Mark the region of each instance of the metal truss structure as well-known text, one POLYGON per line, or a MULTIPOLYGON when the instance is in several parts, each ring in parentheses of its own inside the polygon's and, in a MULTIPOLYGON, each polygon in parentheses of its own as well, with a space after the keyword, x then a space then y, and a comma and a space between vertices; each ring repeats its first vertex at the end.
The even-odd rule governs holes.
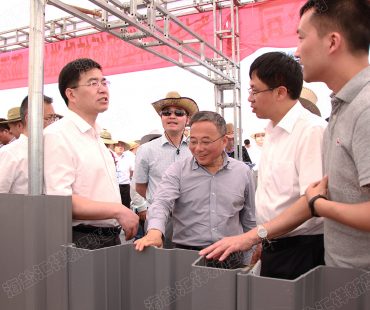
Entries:
MULTIPOLYGON (((49 0, 45 2, 70 14, 70 16, 50 21, 44 23, 44 43, 51 43, 100 32, 107 32, 114 36, 170 62, 203 78, 214 84, 216 110, 224 115, 224 108, 233 108, 234 116, 233 122, 236 128, 234 138, 235 152, 241 159, 241 143, 240 66, 239 31, 239 7, 248 3, 258 1, 220 0, 195 0, 191 1, 155 0, 89 0, 93 5, 95 9, 87 9, 69 5, 59 0, 49 0), (199 13, 212 11, 213 19, 213 42, 208 42, 178 18, 187 14, 199 13), (227 56, 224 52, 226 41, 231 52, 227 56), (177 37, 177 29, 181 29, 182 38, 177 37), (226 22, 224 20, 226 15, 230 19, 226 22), (239 145, 239 153, 235 148, 239 145), (225 101, 226 96, 230 102, 225 101)), ((0 53, 28 47, 30 42, 30 27, 24 27, 0 33, 0 53)))
MULTIPOLYGON (((223 0, 164 1, 136 0, 119 1, 115 0, 89 0, 94 5, 94 9, 85 9, 69 5, 58 0, 49 0, 48 3, 72 15, 47 22, 45 24, 44 39, 46 43, 56 42, 103 31, 111 34, 127 42, 162 58, 209 81, 215 85, 216 110, 232 107, 240 107, 240 78, 239 29, 238 10, 240 6, 257 1, 223 0), (203 12, 213 11, 213 43, 208 42, 179 20, 179 16, 203 12), (186 39, 180 39, 170 30, 179 28, 186 33, 186 39), (223 50, 226 39, 231 43, 231 55, 226 56, 223 50), (224 102, 225 92, 231 92, 230 102, 224 102), (231 18, 229 23, 224 22, 225 10, 231 18), (168 50, 177 51, 174 57, 169 56, 168 50), (224 24, 228 25, 227 29, 223 28, 224 24)), ((0 33, 0 53, 28 47, 30 32, 29 27, 23 27, 0 33)), ((239 122, 236 118, 234 122, 237 128, 239 122)))

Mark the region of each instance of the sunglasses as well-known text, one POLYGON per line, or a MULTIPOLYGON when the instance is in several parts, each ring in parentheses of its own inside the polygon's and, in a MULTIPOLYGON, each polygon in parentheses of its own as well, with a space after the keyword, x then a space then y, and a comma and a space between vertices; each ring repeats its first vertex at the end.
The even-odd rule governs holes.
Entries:
POLYGON ((173 114, 177 117, 181 117, 187 115, 187 114, 184 110, 176 109, 174 111, 166 110, 162 110, 160 114, 162 116, 169 116, 173 114))

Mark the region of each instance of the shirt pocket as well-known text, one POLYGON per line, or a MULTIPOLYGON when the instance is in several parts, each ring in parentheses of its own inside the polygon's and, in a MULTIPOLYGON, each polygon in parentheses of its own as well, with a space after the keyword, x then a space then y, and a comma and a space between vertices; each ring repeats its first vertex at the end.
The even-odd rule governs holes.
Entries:
POLYGON ((245 200, 244 193, 243 191, 238 192, 234 190, 226 190, 218 193, 217 202, 217 212, 219 216, 229 218, 233 217, 237 214, 243 209, 245 200))
POLYGON ((270 176, 267 181, 267 185, 269 189, 273 190, 280 195, 288 196, 292 195, 294 190, 295 166, 293 162, 273 161, 271 164, 270 176))

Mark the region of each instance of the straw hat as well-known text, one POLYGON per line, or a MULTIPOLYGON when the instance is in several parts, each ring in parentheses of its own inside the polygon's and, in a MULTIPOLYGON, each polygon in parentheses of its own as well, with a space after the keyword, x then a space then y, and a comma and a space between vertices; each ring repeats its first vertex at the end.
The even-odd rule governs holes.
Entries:
POLYGON ((320 110, 318 108, 316 104, 318 100, 317 96, 316 95, 311 89, 304 87, 303 87, 301 92, 299 100, 303 107, 310 111, 310 112, 319 116, 321 116, 320 110))
POLYGON ((15 107, 10 109, 9 108, 7 115, 7 120, 3 121, 0 122, 2 123, 9 123, 21 121, 20 111, 20 107, 15 107))
POLYGON ((129 149, 130 151, 140 146, 140 144, 135 141, 130 141, 129 143, 128 141, 129 149))
POLYGON ((193 99, 186 97, 181 97, 179 93, 175 91, 170 91, 172 92, 167 93, 166 98, 157 101, 153 103, 152 104, 157 113, 160 114, 160 113, 164 108, 173 106, 177 107, 182 108, 188 113, 189 117, 192 117, 195 113, 199 111, 198 107, 196 103, 193 99))
POLYGON ((263 136, 265 136, 265 132, 259 131, 261 132, 256 132, 252 134, 251 133, 251 138, 256 139, 257 134, 259 136, 265 137, 263 136))
POLYGON ((112 139, 111 134, 105 129, 102 130, 100 134, 100 138, 102 139, 104 144, 115 144, 118 142, 113 140, 112 139))

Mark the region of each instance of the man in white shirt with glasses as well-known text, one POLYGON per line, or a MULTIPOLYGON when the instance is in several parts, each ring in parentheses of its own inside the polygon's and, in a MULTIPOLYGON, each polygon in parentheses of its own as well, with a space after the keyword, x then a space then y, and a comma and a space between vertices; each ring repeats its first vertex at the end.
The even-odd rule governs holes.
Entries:
POLYGON ((122 205, 112 157, 99 136, 101 130, 96 121, 98 114, 107 110, 109 105, 109 83, 103 75, 101 66, 92 59, 83 58, 68 63, 62 70, 59 76, 59 90, 69 109, 68 113, 63 119, 49 127, 44 133, 45 163, 45 192, 49 195, 72 195, 73 228, 73 242, 79 247, 90 249, 95 249, 120 244, 119 234, 122 228, 125 232, 127 240, 132 238, 137 232, 138 216, 122 205))

